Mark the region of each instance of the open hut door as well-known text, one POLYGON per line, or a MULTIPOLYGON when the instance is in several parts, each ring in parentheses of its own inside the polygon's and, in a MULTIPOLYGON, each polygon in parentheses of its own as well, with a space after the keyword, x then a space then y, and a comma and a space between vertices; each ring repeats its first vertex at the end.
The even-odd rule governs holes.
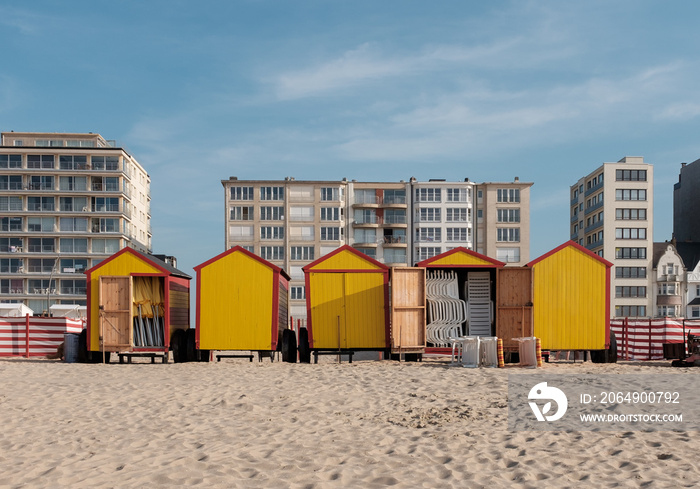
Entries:
POLYGON ((99 320, 101 344, 100 349, 104 351, 121 351, 130 349, 133 344, 132 311, 132 280, 130 276, 99 276, 99 320))
POLYGON ((518 343, 513 338, 533 336, 533 306, 532 283, 532 267, 507 267, 498 270, 497 307, 497 316, 496 320, 497 336, 503 339, 504 349, 508 351, 518 351, 518 343))
POLYGON ((393 353, 422 351, 426 345, 426 269, 413 267, 391 267, 391 347, 393 353))

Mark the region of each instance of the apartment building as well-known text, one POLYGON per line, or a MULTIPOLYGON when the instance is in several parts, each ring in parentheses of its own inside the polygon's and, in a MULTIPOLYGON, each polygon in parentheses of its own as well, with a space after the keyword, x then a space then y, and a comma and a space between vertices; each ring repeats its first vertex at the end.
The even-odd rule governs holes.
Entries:
POLYGON ((22 302, 37 313, 47 311, 52 304, 86 304, 86 270, 127 245, 146 252, 151 252, 150 201, 150 179, 144 168, 123 148, 97 134, 4 132, 0 136, 0 302, 22 302))
POLYGON ((480 242, 489 244, 489 251, 512 264, 525 264, 529 258, 529 183, 484 184, 482 189, 467 179, 463 182, 448 182, 444 180, 384 182, 361 182, 345 179, 333 181, 303 181, 288 177, 283 180, 239 180, 236 176, 222 181, 225 194, 225 247, 241 246, 285 269, 290 275, 290 315, 294 318, 306 318, 303 266, 347 243, 376 260, 391 266, 409 266, 453 248, 462 246, 473 250, 479 237, 475 232, 475 189, 479 188, 488 196, 481 201, 494 207, 481 209, 481 213, 500 227, 518 230, 514 233, 501 232, 482 223, 482 231, 487 237, 480 242))
POLYGON ((530 190, 533 182, 521 182, 517 176, 512 182, 490 182, 478 184, 476 188, 476 251, 485 255, 506 263, 514 265, 524 265, 529 261, 530 247, 530 190))
POLYGON ((605 163, 570 186, 570 237, 574 241, 613 263, 611 291, 611 312, 616 317, 647 317, 653 315, 652 293, 653 219, 653 165, 644 162, 643 157, 631 157, 627 156, 615 163, 605 163))
POLYGON ((697 192, 700 187, 700 159, 688 164, 682 163, 679 175, 678 182, 674 184, 673 195, 673 236, 678 243, 689 242, 700 242, 700 201, 697 197, 697 192))

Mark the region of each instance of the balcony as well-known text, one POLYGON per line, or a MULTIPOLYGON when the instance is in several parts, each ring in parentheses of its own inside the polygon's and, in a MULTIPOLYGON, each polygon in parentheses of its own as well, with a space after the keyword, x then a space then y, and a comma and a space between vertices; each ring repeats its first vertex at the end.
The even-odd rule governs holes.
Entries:
POLYGON ((379 202, 382 207, 406 207, 406 196, 388 196, 390 197, 385 197, 379 202))
POLYGON ((360 196, 357 196, 353 203, 353 207, 369 207, 373 208, 378 207, 381 203, 382 199, 375 195, 364 195, 360 196))
POLYGON ((386 227, 398 227, 405 228, 407 225, 407 219, 406 215, 385 215, 383 218, 383 225, 386 227))
POLYGON ((369 216, 361 216, 360 218, 356 218, 353 222, 353 227, 377 227, 382 223, 382 219, 375 215, 369 216))
POLYGON ((407 241, 406 236, 383 236, 383 243, 384 247, 394 247, 398 248, 407 247, 407 241))

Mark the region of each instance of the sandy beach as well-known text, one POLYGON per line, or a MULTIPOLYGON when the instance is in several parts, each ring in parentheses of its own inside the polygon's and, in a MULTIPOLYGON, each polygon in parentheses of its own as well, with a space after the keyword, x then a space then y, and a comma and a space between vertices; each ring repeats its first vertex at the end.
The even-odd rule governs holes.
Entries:
POLYGON ((687 375, 690 389, 698 377, 694 369, 672 369, 669 362, 601 364, 557 362, 538 369, 467 369, 449 366, 449 358, 428 358, 422 363, 366 361, 336 364, 333 357, 324 357, 319 364, 290 364, 228 359, 217 363, 103 365, 69 364, 58 361, 16 359, 0 360, 0 410, 3 420, 0 435, 0 487, 134 487, 355 488, 576 487, 697 487, 700 482, 700 438, 696 432, 512 432, 508 430, 507 383, 508 374, 529 375, 536 373, 655 373, 687 375))

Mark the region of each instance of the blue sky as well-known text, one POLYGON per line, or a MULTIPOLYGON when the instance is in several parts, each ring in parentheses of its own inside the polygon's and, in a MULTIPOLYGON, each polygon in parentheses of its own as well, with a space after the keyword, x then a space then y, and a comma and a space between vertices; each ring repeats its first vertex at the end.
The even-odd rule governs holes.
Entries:
POLYGON ((603 1, 570 2, 552 1, 284 1, 52 1, 0 2, 0 41, 3 51, 0 73, 0 131, 96 132, 123 145, 144 165, 152 178, 153 251, 177 256, 181 270, 187 271, 224 250, 224 195, 220 181, 234 175, 244 179, 270 178, 387 180, 445 178, 449 180, 510 181, 515 177, 534 183, 531 196, 531 259, 568 240, 568 186, 603 163, 639 155, 655 165, 655 241, 670 239, 672 228, 672 190, 682 163, 700 158, 699 120, 700 116, 699 2, 603 1))

